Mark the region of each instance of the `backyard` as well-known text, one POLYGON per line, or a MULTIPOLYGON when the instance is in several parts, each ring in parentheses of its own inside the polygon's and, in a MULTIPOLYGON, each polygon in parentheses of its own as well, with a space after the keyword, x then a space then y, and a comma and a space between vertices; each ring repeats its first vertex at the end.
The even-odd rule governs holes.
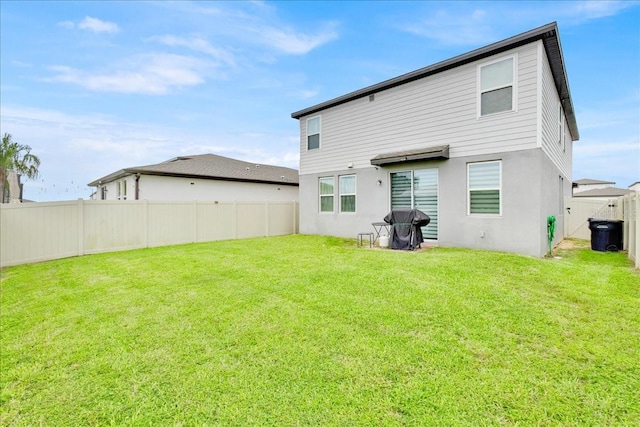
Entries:
POLYGON ((593 252, 579 243, 558 251, 556 258, 539 259, 504 253, 436 247, 414 252, 358 248, 351 239, 296 235, 184 245, 86 256, 2 269, 0 310, 0 426, 132 425, 211 426, 249 425, 274 426, 572 425, 640 425, 640 278, 623 253, 593 252))

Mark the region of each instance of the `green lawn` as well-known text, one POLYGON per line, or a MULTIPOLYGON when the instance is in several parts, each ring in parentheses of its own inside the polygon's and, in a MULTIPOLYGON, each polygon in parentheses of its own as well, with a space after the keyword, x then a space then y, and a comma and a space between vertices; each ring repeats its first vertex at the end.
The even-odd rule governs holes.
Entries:
POLYGON ((2 269, 1 273, 0 425, 45 426, 140 425, 203 426, 266 425, 283 426, 522 425, 567 426, 640 425, 640 274, 634 272, 624 254, 575 249, 559 253, 561 259, 537 259, 510 254, 445 248, 416 252, 358 249, 352 240, 299 235, 283 237, 206 243, 95 255, 2 269))

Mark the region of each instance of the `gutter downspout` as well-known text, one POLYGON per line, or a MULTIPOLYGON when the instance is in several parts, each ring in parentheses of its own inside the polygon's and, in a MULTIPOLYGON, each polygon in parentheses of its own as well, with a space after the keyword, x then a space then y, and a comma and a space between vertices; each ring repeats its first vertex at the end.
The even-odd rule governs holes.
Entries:
POLYGON ((135 176, 135 200, 139 200, 139 187, 140 173, 136 173, 135 176))

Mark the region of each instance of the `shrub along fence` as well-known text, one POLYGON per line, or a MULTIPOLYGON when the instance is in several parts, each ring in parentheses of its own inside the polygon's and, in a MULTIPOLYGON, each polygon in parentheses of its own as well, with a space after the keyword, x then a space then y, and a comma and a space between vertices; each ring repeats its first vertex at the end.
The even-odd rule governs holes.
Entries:
POLYGON ((105 252, 188 243, 294 234, 298 232, 298 205, 297 201, 285 202, 234 202, 200 201, 183 202, 163 201, 89 201, 81 200, 73 201, 13 204, 0 204, 0 267, 105 252))

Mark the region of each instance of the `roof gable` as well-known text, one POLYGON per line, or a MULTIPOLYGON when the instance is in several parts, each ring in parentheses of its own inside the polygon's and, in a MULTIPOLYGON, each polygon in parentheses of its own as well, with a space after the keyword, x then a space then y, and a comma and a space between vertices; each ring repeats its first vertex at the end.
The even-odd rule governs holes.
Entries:
POLYGON ((579 134, 568 83, 558 32, 557 24, 554 22, 549 24, 475 50, 399 76, 298 111, 291 114, 292 118, 299 119, 304 116, 312 114, 357 99, 439 73, 513 49, 542 39, 550 65, 556 88, 564 110, 568 124, 570 133, 574 141, 579 139, 579 134))

